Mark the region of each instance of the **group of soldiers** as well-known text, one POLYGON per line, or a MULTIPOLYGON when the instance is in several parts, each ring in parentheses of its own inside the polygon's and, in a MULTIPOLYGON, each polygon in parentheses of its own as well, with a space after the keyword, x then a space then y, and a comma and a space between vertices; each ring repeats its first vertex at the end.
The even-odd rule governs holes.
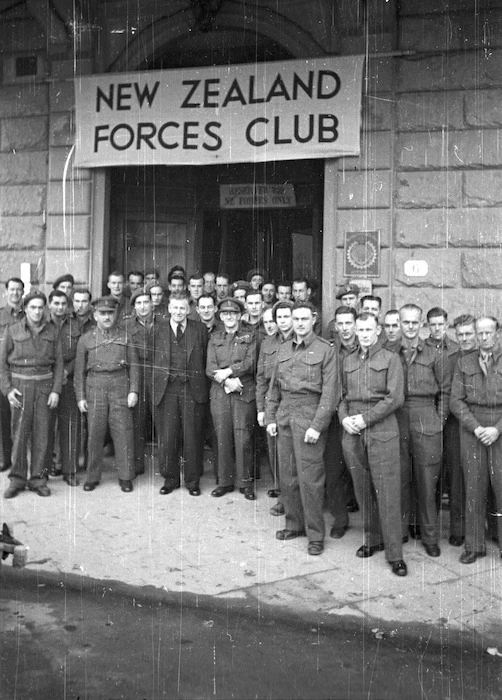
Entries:
MULTIPOLYGON (((277 500, 270 513, 285 516, 285 527, 275 533, 280 541, 306 536, 310 556, 324 552, 326 504, 333 517, 330 537, 342 539, 349 525, 349 510, 361 509, 365 539, 356 554, 364 559, 383 549, 394 575, 407 575, 402 548, 410 536, 420 540, 428 556, 440 557, 439 505, 445 487, 450 492, 450 545, 466 546, 459 560, 466 565, 486 555, 485 530, 487 510, 502 510, 502 359, 496 318, 461 315, 452 322, 456 342, 449 336, 447 311, 438 307, 429 310, 425 320, 421 308, 410 303, 381 315, 382 300, 376 295, 361 296, 356 284, 343 285, 335 295, 340 304, 321 338, 315 284, 304 278, 274 284, 261 269, 250 270, 246 279, 232 282, 226 273, 196 273, 188 277, 180 266, 173 267, 165 290, 156 271, 110 272, 106 295, 93 301, 89 289, 76 287, 70 273, 57 278, 48 297, 36 289, 25 295, 23 282, 16 277, 6 281, 6 306, 0 310, 0 383, 1 471, 10 470, 5 498, 12 498, 26 488, 49 497, 48 477, 61 474, 69 486, 78 486, 78 460, 85 460, 85 492, 99 487, 107 433, 113 444, 120 489, 131 493, 135 477, 145 471, 145 442, 156 439, 159 470, 164 481, 159 493, 167 495, 184 484, 191 496, 199 496, 205 441, 210 441, 216 461, 216 486, 210 494, 217 498, 238 489, 246 500, 255 500, 260 451, 267 455, 274 482, 267 494, 277 500)), ((502 543, 501 518, 496 518, 498 542, 502 543)))

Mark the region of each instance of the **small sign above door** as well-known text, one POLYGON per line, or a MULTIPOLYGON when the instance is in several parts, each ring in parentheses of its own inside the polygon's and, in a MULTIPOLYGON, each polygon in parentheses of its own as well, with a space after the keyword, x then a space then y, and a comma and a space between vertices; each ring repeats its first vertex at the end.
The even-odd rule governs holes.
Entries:
POLYGON ((296 206, 296 198, 293 184, 263 184, 251 183, 249 184, 238 184, 220 185, 220 208, 225 209, 279 208, 288 208, 296 206))

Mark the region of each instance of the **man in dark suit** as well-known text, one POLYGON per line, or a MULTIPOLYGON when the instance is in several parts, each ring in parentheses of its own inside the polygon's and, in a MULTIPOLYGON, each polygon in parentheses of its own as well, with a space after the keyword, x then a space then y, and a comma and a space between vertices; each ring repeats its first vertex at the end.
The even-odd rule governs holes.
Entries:
POLYGON ((186 294, 171 294, 169 305, 170 321, 160 328, 156 339, 153 384, 153 398, 155 423, 159 441, 159 467, 165 481, 159 493, 167 495, 180 486, 179 448, 181 440, 185 485, 192 496, 200 495, 199 480, 203 470, 203 442, 204 438, 203 421, 208 395, 208 385, 205 373, 208 336, 205 324, 187 318, 190 308, 189 300, 186 294))

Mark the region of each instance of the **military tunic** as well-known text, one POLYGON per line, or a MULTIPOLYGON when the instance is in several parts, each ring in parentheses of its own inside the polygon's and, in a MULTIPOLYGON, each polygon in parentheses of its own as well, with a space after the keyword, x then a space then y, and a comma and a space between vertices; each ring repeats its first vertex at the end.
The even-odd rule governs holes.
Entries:
POLYGON ((128 345, 126 331, 116 326, 108 331, 102 331, 97 326, 81 337, 78 343, 74 374, 77 403, 86 399, 88 407, 88 453, 87 482, 100 482, 102 453, 107 426, 109 426, 114 445, 119 480, 131 480, 135 476, 134 461, 134 450, 132 410, 127 406, 128 394, 132 392, 139 394, 140 382, 137 353, 136 348, 128 345))
POLYGON ((342 375, 343 398, 339 406, 339 418, 341 423, 346 417, 361 414, 366 425, 360 435, 343 432, 343 447, 346 461, 352 473, 357 499, 363 515, 366 544, 371 547, 384 542, 387 560, 391 562, 402 559, 399 444, 399 431, 395 412, 404 402, 404 379, 400 360, 396 354, 383 348, 378 341, 364 353, 360 350, 347 356, 343 362, 342 375))
MULTIPOLYGON (((0 393, 0 471, 5 471, 11 467, 12 444, 11 427, 11 412, 9 403, 7 397, 0 393)), ((0 343, 3 338, 7 327, 19 321, 24 315, 23 307, 15 308, 9 305, 0 309, 0 343)))
POLYGON ((253 435, 256 413, 255 388, 254 379, 256 360, 256 339, 253 333, 240 329, 235 333, 227 333, 223 330, 212 333, 208 344, 206 374, 212 380, 210 391, 210 408, 218 446, 218 484, 223 487, 232 486, 236 481, 241 488, 249 486, 253 479, 253 435), (226 393, 225 388, 214 380, 214 375, 217 369, 232 368, 232 378, 239 378, 243 386, 241 392, 226 393))
POLYGON ((291 339, 279 348, 276 367, 266 398, 266 424, 276 423, 278 432, 278 450, 282 500, 285 510, 287 530, 306 531, 309 541, 323 541, 325 533, 323 510, 325 479, 324 454, 327 430, 332 417, 339 392, 339 375, 335 351, 328 341, 318 337, 313 332, 299 343, 291 339), (305 433, 310 427, 321 433, 316 443, 305 443, 305 433))
MULTIPOLYGON (((480 552, 485 550, 485 522, 487 506, 487 493, 490 482, 494 492, 497 514, 502 513, 502 439, 500 435, 492 445, 486 446, 475 436, 474 431, 477 427, 496 427, 502 434, 502 347, 498 343, 492 350, 493 360, 491 366, 483 370, 480 361, 480 351, 474 351, 466 354, 458 359, 453 379, 450 404, 452 411, 460 423, 461 458, 466 490, 465 541, 466 551, 480 552)), ((499 546, 502 546, 502 518, 499 514, 497 523, 499 546)))
POLYGON ((47 404, 49 395, 53 393, 61 394, 63 377, 63 359, 61 343, 57 330, 52 323, 45 323, 36 331, 32 330, 25 317, 19 322, 7 327, 1 346, 0 356, 1 388, 3 395, 7 397, 10 391, 16 387, 21 393, 22 408, 12 408, 12 432, 13 440, 12 467, 9 477, 15 485, 24 488, 28 479, 28 446, 31 445, 31 474, 28 485, 34 488, 47 484, 46 458, 49 435, 50 409, 47 404))

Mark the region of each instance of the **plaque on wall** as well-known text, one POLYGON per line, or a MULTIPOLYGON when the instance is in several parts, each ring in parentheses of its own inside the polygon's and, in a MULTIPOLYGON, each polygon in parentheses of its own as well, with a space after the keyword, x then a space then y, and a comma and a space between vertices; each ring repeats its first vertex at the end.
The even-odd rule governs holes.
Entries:
POLYGON ((380 230, 374 231, 345 231, 344 263, 344 277, 379 277, 380 273, 380 230))

